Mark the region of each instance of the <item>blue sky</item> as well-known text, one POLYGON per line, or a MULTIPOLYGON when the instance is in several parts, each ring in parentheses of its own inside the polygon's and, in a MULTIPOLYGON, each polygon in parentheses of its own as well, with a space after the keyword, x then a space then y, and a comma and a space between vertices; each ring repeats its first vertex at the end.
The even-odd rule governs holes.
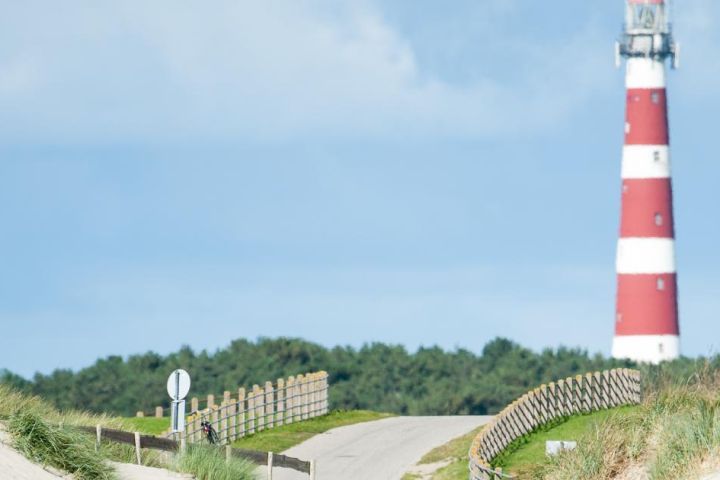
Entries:
MULTIPOLYGON (((0 295, 0 365, 25 375, 61 367, 79 368, 104 355, 176 350, 181 344, 214 349, 238 337, 293 335, 329 345, 380 341, 476 350, 499 334, 536 349, 564 344, 609 353, 614 311, 614 255, 617 232, 624 97, 622 72, 613 68, 613 43, 623 18, 623 1, 459 0, 451 4, 427 1, 266 1, 44 2, 0 0, 0 295)), ((712 146, 720 103, 720 4, 711 0, 685 0, 676 6, 675 27, 683 50, 682 69, 670 75, 670 90, 683 351, 692 355, 716 352, 720 304, 718 194, 719 161, 712 146)))

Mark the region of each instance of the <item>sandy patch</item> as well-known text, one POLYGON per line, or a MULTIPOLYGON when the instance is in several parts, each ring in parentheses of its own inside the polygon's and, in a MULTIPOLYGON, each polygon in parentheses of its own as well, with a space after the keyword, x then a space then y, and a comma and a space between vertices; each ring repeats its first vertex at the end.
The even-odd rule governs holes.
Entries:
POLYGON ((454 460, 450 459, 445 460, 433 463, 416 465, 411 469, 406 473, 417 476, 418 480, 431 480, 434 474, 441 469, 450 464, 454 460))
POLYGON ((0 424, 0 470, 3 480, 45 480, 72 479, 71 475, 64 475, 48 467, 44 467, 29 460, 11 447, 11 440, 3 425, 0 424))
POLYGON ((193 475, 169 471, 164 469, 142 466, 139 465, 110 462, 110 463, 115 469, 120 480, 162 480, 193 479, 193 475))

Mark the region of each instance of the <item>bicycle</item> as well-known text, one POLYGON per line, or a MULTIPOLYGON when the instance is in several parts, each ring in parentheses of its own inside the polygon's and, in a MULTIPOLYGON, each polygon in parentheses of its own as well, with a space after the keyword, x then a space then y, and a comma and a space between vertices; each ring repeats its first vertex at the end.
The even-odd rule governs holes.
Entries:
POLYGON ((211 424, 211 423, 205 420, 201 420, 201 427, 207 439, 210 444, 219 444, 219 438, 217 433, 211 424))

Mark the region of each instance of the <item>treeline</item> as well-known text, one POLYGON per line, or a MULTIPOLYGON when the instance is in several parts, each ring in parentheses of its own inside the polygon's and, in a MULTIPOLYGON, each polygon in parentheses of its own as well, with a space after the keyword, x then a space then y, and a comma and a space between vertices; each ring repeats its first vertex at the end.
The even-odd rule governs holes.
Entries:
MULTIPOLYGON (((0 381, 49 400, 62 409, 80 409, 130 416, 138 410, 151 411, 154 406, 169 403, 165 385, 168 374, 177 367, 188 370, 193 380, 191 395, 220 394, 224 391, 309 371, 324 370, 330 373, 332 409, 369 409, 407 415, 478 414, 495 413, 524 392, 542 383, 580 373, 632 365, 627 362, 607 359, 599 355, 591 356, 585 350, 562 348, 536 353, 506 339, 496 339, 487 344, 480 355, 461 349, 448 352, 436 347, 420 349, 412 354, 402 346, 373 343, 358 349, 347 347, 326 348, 300 339, 279 338, 250 341, 240 339, 213 353, 195 352, 187 346, 165 357, 152 352, 128 357, 112 356, 99 360, 93 365, 76 372, 60 369, 48 375, 36 374, 31 381, 5 371, 0 377, 0 381)), ((679 373, 691 372, 694 367, 688 361, 675 367, 679 373)))

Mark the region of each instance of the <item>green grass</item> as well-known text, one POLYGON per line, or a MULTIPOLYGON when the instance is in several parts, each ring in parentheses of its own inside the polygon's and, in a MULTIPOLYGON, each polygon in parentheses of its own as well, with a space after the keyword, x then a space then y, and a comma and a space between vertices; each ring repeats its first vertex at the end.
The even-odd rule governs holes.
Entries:
POLYGON ((151 417, 131 417, 122 419, 123 429, 128 431, 139 432, 148 435, 160 435, 166 432, 170 427, 170 418, 168 417, 159 418, 151 417))
POLYGON ((466 480, 468 477, 468 459, 466 458, 462 460, 457 460, 445 467, 441 469, 432 476, 433 480, 466 480))
POLYGON ((720 377, 702 379, 698 383, 681 386, 665 385, 655 391, 647 391, 643 405, 631 408, 621 409, 605 418, 588 425, 587 431, 580 435, 577 449, 547 459, 528 468, 527 475, 523 474, 522 478, 554 480, 602 480, 615 477, 628 470, 632 470, 642 477, 651 480, 687 480, 701 477, 700 470, 705 460, 710 460, 720 449, 720 377))
POLYGON ((572 417, 561 423, 546 429, 538 431, 527 436, 510 448, 510 453, 506 454, 498 464, 505 471, 520 474, 545 462, 546 457, 545 453, 546 441, 556 440, 569 441, 580 441, 582 437, 602 422, 606 420, 612 415, 625 415, 638 410, 639 407, 632 406, 594 412, 586 415, 572 417))
POLYGON ((225 457, 224 448, 220 448, 206 445, 189 445, 185 453, 179 456, 176 463, 176 469, 179 471, 192 474, 197 480, 250 480, 256 478, 254 472, 256 467, 245 460, 234 458, 227 461, 225 457))
POLYGON ((486 427, 482 426, 462 436, 458 437, 443 445, 435 448, 423 456, 419 463, 422 464, 428 464, 435 463, 449 459, 458 459, 463 458, 467 464, 468 453, 469 447, 474 438, 486 427))
POLYGON ((333 411, 327 415, 263 431, 240 439, 234 442, 233 446, 240 448, 263 451, 282 452, 318 434, 337 427, 387 418, 394 415, 384 413, 356 410, 358 411, 333 411))
MULTIPOLYGON (((458 437, 443 445, 435 448, 424 455, 418 464, 431 464, 449 460, 451 462, 437 471, 433 476, 433 480, 466 480, 468 475, 468 450, 473 440, 485 426, 482 426, 462 436, 458 437)), ((421 478, 418 474, 408 473, 404 475, 402 480, 413 480, 421 478)))

